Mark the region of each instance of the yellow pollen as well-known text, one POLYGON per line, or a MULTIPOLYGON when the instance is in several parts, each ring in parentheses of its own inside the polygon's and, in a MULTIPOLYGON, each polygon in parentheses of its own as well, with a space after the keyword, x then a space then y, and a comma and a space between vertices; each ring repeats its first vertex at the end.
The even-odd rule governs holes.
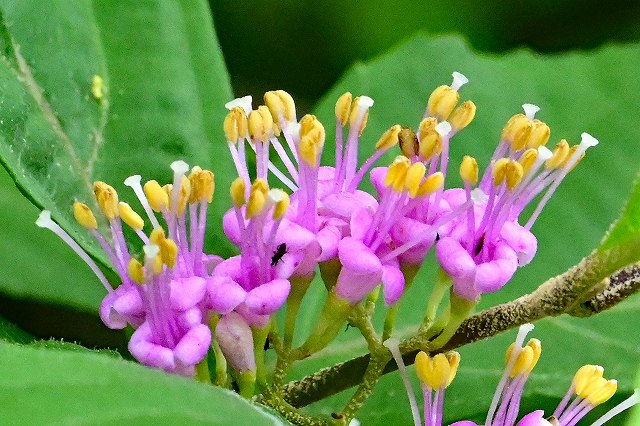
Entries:
POLYGON ((531 371, 534 358, 534 353, 532 348, 526 345, 520 352, 517 357, 515 362, 510 372, 510 376, 512 378, 525 373, 529 373, 531 371))
POLYGON ((604 370, 603 367, 594 365, 584 365, 577 371, 574 377, 573 383, 575 387, 575 393, 578 395, 582 394, 590 381, 595 378, 602 378, 604 370))
POLYGON ((143 185, 144 192, 147 198, 152 209, 156 212, 160 212, 167 209, 168 203, 169 198, 167 192, 160 186, 158 182, 154 180, 150 180, 143 185))
POLYGON ((275 91, 269 91, 264 94, 264 101, 272 116, 272 117, 276 118, 280 117, 284 117, 285 106, 280 98, 275 91))
POLYGON ((274 133, 274 125, 273 118, 267 107, 263 105, 258 107, 258 109, 251 112, 248 118, 248 127, 250 136, 254 142, 266 142, 274 133))
POLYGON ((416 370, 418 377, 423 384, 433 389, 445 389, 451 382, 456 374, 460 359, 458 354, 453 355, 438 354, 433 357, 431 357, 421 350, 416 357, 415 362, 416 370))
POLYGON ((444 176, 442 172, 435 172, 427 177, 421 185, 418 191, 417 196, 424 196, 432 193, 438 190, 443 187, 444 181, 444 176))
POLYGON ((450 373, 446 383, 445 387, 448 387, 454 379, 457 373, 461 357, 459 353, 454 351, 452 351, 445 354, 450 366, 450 373))
POLYGON ((406 157, 402 156, 397 156, 393 162, 388 168, 384 183, 385 186, 390 187, 395 191, 399 192, 403 190, 405 178, 410 165, 410 161, 406 157))
POLYGON ((226 116, 223 124, 226 137, 228 141, 235 143, 240 139, 244 139, 247 135, 248 121, 245 111, 240 107, 234 107, 226 116))
POLYGON ((452 112, 459 100, 460 96, 458 92, 449 86, 443 85, 435 89, 430 95, 427 106, 427 110, 430 116, 435 117, 439 120, 446 120, 452 112))
POLYGON ((435 156, 439 155, 442 151, 442 138, 440 134, 435 130, 435 127, 430 129, 424 132, 421 125, 419 136, 419 153, 422 160, 426 161, 430 159, 435 156))
POLYGON ((339 122, 341 126, 345 126, 349 118, 351 109, 352 99, 352 95, 350 92, 346 92, 341 96, 336 103, 335 108, 335 113, 337 122, 339 122))
POLYGON ((538 155, 538 151, 534 148, 530 148, 525 151, 520 158, 519 162, 522 166, 524 175, 528 174, 537 159, 538 155))
POLYGON ((418 192, 420 184, 426 172, 426 166, 421 162, 415 162, 408 168, 404 184, 405 189, 408 190, 409 194, 411 198, 415 198, 418 192))
POLYGON ((413 157, 417 155, 419 151, 419 145, 418 141, 417 136, 413 130, 407 127, 403 127, 399 133, 398 138, 401 151, 405 156, 409 158, 413 157))
MULTIPOLYGON (((360 97, 356 97, 353 102, 351 112, 349 119, 350 128, 354 126, 359 123, 356 122, 360 113, 360 97)), ((367 109, 363 117, 358 130, 358 134, 361 135, 367 125, 369 112, 367 109)))
POLYGON ((533 355, 534 355, 530 368, 531 371, 537 364, 541 355, 541 351, 542 349, 540 340, 533 338, 535 339, 530 339, 530 340, 527 345, 529 347, 533 350, 533 355))
POLYGON ((128 273, 131 279, 135 282, 139 284, 145 284, 145 277, 143 265, 139 261, 132 257, 128 265, 128 273))
POLYGON ((181 184, 179 193, 178 198, 177 212, 178 216, 184 216, 188 202, 190 197, 191 189, 191 185, 189 180, 186 176, 182 176, 181 184))
POLYGON ((502 133, 502 139, 510 143, 513 150, 518 151, 526 147, 528 140, 533 128, 533 124, 524 114, 517 114, 512 116, 505 126, 502 133))
MULTIPOLYGON (((565 167, 569 160, 577 150, 579 147, 579 145, 575 145, 571 147, 571 148, 561 167, 565 167)), ((581 155, 575 162, 571 167, 571 169, 569 169, 569 171, 573 170, 580 162, 584 157, 586 153, 582 153, 581 155)))
POLYGON ((511 161, 507 158, 500 158, 494 163, 492 173, 493 180, 494 186, 499 186, 504 182, 506 173, 506 168, 507 164, 511 161))
POLYGON ((607 401, 614 395, 617 390, 617 380, 607 380, 603 385, 589 394, 586 399, 593 405, 599 405, 607 401))
POLYGON ((399 135, 402 129, 401 125, 394 125, 383 134, 376 144, 375 147, 376 150, 383 149, 387 149, 397 144, 398 143, 399 135))
POLYGON ((284 117, 286 121, 296 121, 296 112, 295 103, 291 95, 287 92, 283 90, 277 90, 276 93, 284 106, 284 117))
POLYGON ((548 142, 550 135, 550 129, 547 124, 539 120, 536 119, 532 122, 533 126, 527 142, 527 147, 536 149, 544 145, 548 142))
POLYGON ((104 215, 110 220, 111 220, 118 216, 118 195, 114 188, 103 182, 94 182, 94 192, 99 206, 104 215))
POLYGON ((159 247, 164 240, 166 239, 164 229, 159 227, 153 229, 149 237, 150 242, 155 245, 159 247))
POLYGON ((97 229, 97 222, 95 216, 91 210, 86 204, 76 201, 73 205, 73 213, 76 220, 80 225, 87 229, 97 229))
POLYGON ((476 109, 476 105, 471 101, 469 100, 464 102, 453 111, 448 119, 448 120, 451 125, 453 130, 457 132, 463 129, 468 126, 475 117, 476 109))
POLYGON ((124 202, 120 202, 118 206, 119 208, 119 214, 121 218, 127 225, 136 230, 141 230, 144 226, 144 221, 139 214, 134 211, 130 206, 130 205, 124 202))
POLYGON ((189 199, 189 203, 202 202, 211 203, 215 189, 215 185, 214 174, 208 170, 203 170, 196 166, 194 166, 189 176, 189 180, 191 185, 191 193, 189 199))
POLYGON ((253 184, 251 188, 249 199, 247 203, 246 214, 248 220, 262 213, 265 207, 266 203, 266 199, 268 190, 268 186, 266 182, 262 179, 256 179, 253 184))
POLYGON ((545 167, 548 169, 556 169, 561 167, 565 164, 569 157, 569 153, 571 149, 566 139, 562 139, 556 146, 553 152, 552 157, 548 159, 545 163, 545 167))
POLYGON ((313 167, 317 167, 319 163, 321 153, 324 145, 325 137, 325 131, 323 126, 315 116, 311 115, 305 115, 300 122, 300 143, 299 145, 300 155, 306 163, 313 167))
POLYGON ((91 86, 91 92, 93 97, 98 101, 102 101, 105 95, 105 89, 104 80, 98 75, 94 75, 92 79, 91 86))
POLYGON ((245 201, 245 193, 246 187, 244 179, 238 176, 232 183, 230 187, 230 192, 231 198, 235 207, 239 208, 244 205, 245 201))
POLYGON ((279 189, 281 198, 275 205, 273 213, 273 219, 278 220, 283 217, 286 213, 289 207, 290 203, 290 199, 287 193, 279 189))
POLYGON ((468 183, 473 186, 477 184, 478 180, 479 173, 479 169, 477 161, 474 157, 468 156, 464 156, 460 166, 460 175, 464 182, 468 183))
POLYGON ((178 252, 178 248, 176 243, 171 239, 165 239, 159 243, 160 253, 159 255, 163 263, 167 265, 170 268, 174 268, 176 261, 178 252))
POLYGON ((505 167, 505 179, 509 190, 512 190, 519 185, 522 180, 524 173, 523 167, 518 161, 512 160, 505 167))

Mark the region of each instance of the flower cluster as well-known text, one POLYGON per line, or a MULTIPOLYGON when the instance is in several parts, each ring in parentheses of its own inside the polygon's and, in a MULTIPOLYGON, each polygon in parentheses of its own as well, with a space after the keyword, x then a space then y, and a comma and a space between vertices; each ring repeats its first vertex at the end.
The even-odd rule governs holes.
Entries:
MULTIPOLYGON (((540 357, 542 351, 541 342, 537 339, 530 339, 527 344, 523 345, 526 335, 534 328, 532 324, 526 324, 520 327, 516 340, 507 348, 505 370, 498 384, 485 421, 484 426, 572 426, 576 424, 597 406, 607 402, 617 391, 617 380, 608 380, 603 377, 604 370, 601 366, 585 365, 578 370, 566 394, 550 417, 544 418, 544 410, 536 410, 525 415, 516 423, 525 385, 540 357)), ((460 361, 460 355, 456 352, 440 353, 432 357, 421 351, 415 358, 416 373, 421 384, 424 403, 423 417, 421 418, 415 396, 396 340, 391 338, 384 343, 391 351, 402 375, 408 394, 415 426, 442 426, 445 389, 449 386, 455 377, 460 361)), ((607 412, 591 425, 600 426, 616 415, 636 404, 640 403, 640 390, 636 390, 634 394, 607 412)), ((465 420, 452 423, 451 426, 479 426, 475 422, 465 420)))
MULTIPOLYGON (((375 301, 380 289, 390 313, 408 289, 429 250, 434 249, 439 266, 450 279, 449 317, 434 334, 443 343, 484 293, 499 291, 512 277, 517 268, 532 261, 538 246, 530 227, 566 175, 597 141, 586 133, 573 148, 562 139, 552 151, 545 147, 551 133, 547 125, 534 117, 538 107, 527 105, 507 122, 493 157, 481 177, 476 159, 465 156, 458 170, 465 185, 459 188, 446 188, 450 141, 474 119, 476 108, 472 101, 460 102, 460 89, 469 81, 456 71, 451 85, 438 86, 430 96, 416 131, 394 124, 380 137, 371 156, 359 165, 359 143, 374 101, 366 96, 341 95, 335 106, 335 163, 326 167, 321 164, 327 134, 323 125, 313 114, 297 118, 294 100, 282 90, 265 93, 264 104, 254 109, 250 96, 229 101, 223 129, 238 176, 229 188, 233 204, 222 220, 225 235, 237 246, 239 255, 224 259, 204 252, 207 209, 214 192, 214 173, 177 161, 172 164, 174 180, 164 187, 154 180, 142 184, 140 175, 127 178, 124 183, 133 189, 149 225, 126 203, 120 202, 114 188, 100 181, 94 185, 95 199, 88 204, 76 202, 73 207, 75 218, 103 247, 122 283, 114 289, 92 259, 43 211, 37 223, 56 232, 87 262, 108 290, 99 312, 105 324, 112 328, 134 327, 128 349, 140 363, 191 376, 212 347, 218 368, 224 374, 227 362, 245 394, 253 393, 252 381, 265 379, 263 360, 267 335, 278 330, 273 314, 286 305, 284 339, 275 345, 291 359, 301 359, 327 346, 362 300, 375 301), (318 270, 329 293, 317 325, 300 348, 292 349, 295 319, 302 300, 318 270), (389 166, 375 166, 378 161, 397 146, 399 150, 389 166), (526 205, 540 200, 523 226, 520 221, 526 205), (367 175, 376 191, 373 195, 359 188, 367 175), (103 215, 97 219, 90 206, 97 206, 103 215), (286 190, 269 187, 277 179, 286 190), (123 222, 134 232, 123 232, 123 222), (136 233, 135 241, 125 240, 136 233)), ((443 398, 436 393, 431 412, 437 412, 443 398)), ((453 373, 455 359, 446 358, 453 373)))

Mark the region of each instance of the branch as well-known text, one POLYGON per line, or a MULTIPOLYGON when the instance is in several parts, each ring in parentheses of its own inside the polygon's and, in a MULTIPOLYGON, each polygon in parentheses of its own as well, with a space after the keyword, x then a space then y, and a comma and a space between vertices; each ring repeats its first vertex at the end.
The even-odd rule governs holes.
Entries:
MULTIPOLYGON (((550 279, 538 287, 534 292, 507 303, 494 307, 470 317, 464 321, 450 340, 440 351, 448 351, 476 341, 496 335, 511 328, 549 316, 558 316, 564 313, 578 316, 586 316, 595 314, 610 308, 640 290, 640 262, 614 273, 620 266, 616 266, 615 260, 620 254, 611 251, 602 253, 594 252, 568 271, 550 279)), ((285 399, 294 407, 302 407, 328 397, 360 383, 371 357, 367 354, 319 371, 300 380, 291 382, 284 386, 285 399)), ((405 344, 402 357, 407 365, 413 364, 415 356, 420 349, 405 344)), ((395 362, 391 361, 386 366, 383 374, 397 370, 395 362)))

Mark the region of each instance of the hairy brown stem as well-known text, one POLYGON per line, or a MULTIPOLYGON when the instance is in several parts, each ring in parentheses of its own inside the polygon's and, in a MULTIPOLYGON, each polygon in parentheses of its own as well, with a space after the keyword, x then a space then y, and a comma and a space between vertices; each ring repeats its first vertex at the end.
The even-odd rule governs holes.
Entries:
MULTIPOLYGON (((445 351, 457 348, 469 343, 496 335, 511 328, 549 316, 556 316, 566 313, 578 316, 592 315, 610 308, 640 290, 640 262, 614 273, 620 266, 610 260, 617 257, 617 253, 611 252, 600 253, 594 252, 568 271, 545 282, 531 294, 523 296, 513 301, 494 307, 470 317, 463 322, 454 335, 439 351, 445 351)), ((285 399, 294 407, 302 407, 325 398, 356 385, 361 382, 370 360, 369 354, 367 354, 319 371, 300 380, 288 383, 284 388, 285 399)), ((409 340, 403 346, 403 357, 407 365, 412 364, 419 349, 409 340)), ((396 362, 389 362, 384 369, 383 375, 397 369, 396 362)))

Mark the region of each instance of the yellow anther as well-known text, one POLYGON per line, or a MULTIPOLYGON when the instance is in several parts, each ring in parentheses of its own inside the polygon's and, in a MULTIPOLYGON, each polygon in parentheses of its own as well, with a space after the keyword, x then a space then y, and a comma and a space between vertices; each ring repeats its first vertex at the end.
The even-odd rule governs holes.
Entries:
POLYGON ((607 380, 603 377, 593 376, 585 385, 581 393, 577 395, 586 399, 593 393, 596 392, 606 384, 607 380))
MULTIPOLYGON (((358 124, 357 121, 359 116, 361 112, 361 97, 356 97, 353 102, 351 112, 349 119, 349 123, 350 127, 354 127, 358 124)), ((366 110, 362 119, 361 123, 359 123, 358 134, 361 135, 367 125, 369 113, 369 107, 365 106, 366 110)))
POLYGON ((119 208, 119 213, 121 218, 126 224, 132 228, 137 230, 141 230, 144 226, 144 221, 139 214, 134 211, 130 206, 130 205, 124 202, 120 202, 118 206, 119 208))
POLYGON ((458 92, 449 86, 443 85, 435 89, 431 94, 428 101, 427 108, 428 114, 433 117, 435 117, 439 120, 446 120, 452 112, 459 100, 460 96, 458 92))
POLYGON ((424 196, 432 193, 438 190, 443 187, 444 181, 444 176, 442 172, 435 172, 427 177, 420 186, 417 193, 417 196, 424 196))
POLYGON ((167 209, 168 205, 169 199, 167 192, 154 180, 150 180, 143 185, 144 192, 147 198, 152 209, 156 212, 160 212, 167 209))
POLYGON ((512 378, 522 374, 527 373, 531 371, 531 365, 533 361, 534 357, 534 353, 532 348, 526 345, 519 353, 513 366, 510 372, 510 375, 512 378))
POLYGON ((548 169, 552 169, 561 168, 566 162, 568 160, 571 149, 566 139, 562 139, 556 146, 553 152, 552 157, 548 159, 545 163, 545 167, 548 169))
POLYGON ((418 377, 423 384, 433 389, 442 389, 447 387, 451 382, 455 376, 459 362, 459 354, 452 355, 438 354, 433 357, 431 357, 421 350, 416 357, 415 362, 416 370, 418 377))
POLYGON ((322 152, 325 139, 325 131, 323 126, 315 116, 311 115, 305 115, 300 122, 300 142, 299 147, 300 155, 310 166, 317 167, 319 164, 320 156, 322 152))
POLYGON ((239 208, 244 205, 245 201, 245 195, 246 185, 244 179, 238 176, 232 183, 230 187, 230 192, 231 198, 235 207, 239 208))
POLYGON ((417 136, 413 130, 407 127, 403 127, 399 133, 398 138, 401 151, 406 157, 411 158, 418 155, 419 150, 419 145, 418 141, 417 136))
POLYGON ((249 133, 254 142, 266 142, 274 133, 274 125, 273 118, 269 110, 266 106, 263 105, 258 107, 258 109, 251 112, 248 118, 248 125, 249 133))
POLYGON ((191 185, 189 179, 183 175, 181 182, 180 191, 178 196, 177 213, 179 217, 185 215, 186 207, 189 201, 191 190, 191 185))
POLYGON ((281 190, 276 190, 278 191, 277 196, 278 200, 275 204, 273 214, 273 219, 278 220, 283 217, 286 213, 288 209, 290 204, 290 200, 289 195, 285 192, 281 190))
POLYGON ((532 129, 530 133, 529 138, 527 142, 527 147, 536 149, 548 142, 550 135, 550 129, 547 124, 539 120, 535 119, 532 123, 532 129))
POLYGON ((493 180, 494 186, 499 186, 504 182, 505 178, 506 167, 511 161, 507 158, 500 158, 494 163, 492 173, 493 180))
POLYGON ((256 179, 252 185, 248 202, 247 201, 246 215, 248 219, 252 218, 262 213, 266 204, 266 199, 268 190, 268 186, 266 182, 262 179, 256 179))
POLYGON ((339 125, 345 126, 349 118, 351 109, 352 99, 352 95, 349 91, 340 96, 335 106, 335 110, 336 120, 341 124, 339 125))
POLYGON ((278 90, 276 91, 270 91, 265 93, 264 98, 265 104, 269 109, 273 118, 279 119, 282 117, 286 122, 295 121, 296 115, 295 103, 292 97, 284 90, 278 90))
POLYGON ((203 170, 195 165, 192 170, 189 176, 189 181, 191 185, 191 191, 189 199, 189 203, 202 202, 211 203, 215 189, 215 185, 214 174, 208 170, 203 170))
POLYGON ((163 262, 160 254, 159 254, 153 258, 151 265, 152 273, 155 275, 160 275, 163 271, 163 262))
POLYGON ((617 390, 617 380, 607 380, 602 386, 592 392, 587 396, 587 400, 593 405, 599 405, 607 401, 614 395, 617 390))
POLYGON ((118 216, 118 195, 114 188, 107 184, 99 181, 94 183, 94 192, 99 206, 104 215, 110 220, 111 220, 118 216))
POLYGON ((523 114, 517 114, 512 116, 505 126, 502 133, 502 139, 510 143, 513 150, 518 151, 526 147, 533 128, 533 122, 523 114))
POLYGON ((248 120, 245 111, 240 107, 235 107, 226 115, 224 122, 224 130, 227 140, 236 143, 240 139, 246 138, 248 126, 248 120))
POLYGON ((161 243, 166 239, 164 229, 159 227, 153 229, 149 237, 150 243, 151 243, 159 247, 160 247, 161 243))
POLYGON ((170 268, 174 268, 176 261, 178 252, 178 248, 176 243, 171 239, 165 239, 159 243, 160 253, 160 258, 164 264, 165 264, 170 268))
POLYGON ((91 92, 93 96, 96 100, 101 101, 104 97, 105 93, 105 89, 104 80, 98 75, 94 75, 92 79, 91 86, 91 92))
POLYGON ((276 92, 282 102, 284 106, 284 116, 286 121, 296 121, 296 112, 295 103, 291 95, 287 92, 283 90, 277 90, 276 92))
POLYGON ((520 157, 519 162, 522 166, 524 175, 528 174, 537 159, 538 155, 538 149, 530 148, 523 152, 522 156, 520 157))
POLYGON ((130 278, 135 282, 139 284, 145 284, 145 277, 143 265, 137 260, 132 257, 128 265, 128 273, 130 278))
MULTIPOLYGON (((571 147, 571 148, 561 167, 566 167, 566 165, 571 157, 572 157, 579 147, 579 145, 575 145, 571 147)), ((581 157, 577 158, 569 170, 570 171, 574 169, 580 162, 583 158, 584 158, 585 154, 584 152, 579 156, 581 157)))
POLYGON ((394 125, 383 134, 376 144, 375 147, 376 150, 383 149, 387 149, 397 144, 399 140, 399 135, 403 128, 399 125, 394 125))
POLYGON ((477 161, 474 157, 468 156, 464 156, 460 166, 460 175, 464 182, 472 185, 476 185, 478 180, 479 173, 479 169, 477 161))
POLYGON ((76 201, 73 205, 73 213, 76 220, 80 225, 87 229, 97 229, 97 222, 95 216, 91 210, 86 204, 76 201))
POLYGON ((442 136, 436 131, 437 119, 430 117, 425 119, 420 123, 419 134, 419 153, 422 160, 426 161, 442 152, 442 136))
POLYGON ((533 350, 533 353, 534 357, 531 364, 530 369, 532 370, 537 364, 541 355, 541 351, 542 349, 540 340, 533 338, 535 339, 530 339, 530 340, 527 345, 529 347, 533 350))
POLYGON ((505 167, 505 179, 509 190, 512 190, 520 184, 524 175, 524 171, 522 165, 518 161, 512 160, 505 167))
POLYGON ((411 198, 415 198, 418 192, 420 185, 424 176, 426 172, 426 166, 421 162, 415 162, 408 168, 404 184, 405 189, 408 190, 409 194, 411 198))
POLYGON ((469 100, 464 102, 455 109, 451 114, 448 119, 448 120, 451 125, 453 130, 457 132, 463 129, 468 126, 475 117, 476 109, 476 105, 471 101, 469 100))
POLYGON ((411 163, 406 157, 402 156, 397 156, 393 162, 388 168, 384 183, 385 186, 390 187, 394 190, 398 192, 404 188, 404 184, 407 172, 411 163))
POLYGON ((577 371, 574 377, 573 382, 575 389, 575 393, 578 395, 582 394, 590 381, 594 378, 602 378, 604 370, 603 367, 594 365, 584 365, 577 371))

